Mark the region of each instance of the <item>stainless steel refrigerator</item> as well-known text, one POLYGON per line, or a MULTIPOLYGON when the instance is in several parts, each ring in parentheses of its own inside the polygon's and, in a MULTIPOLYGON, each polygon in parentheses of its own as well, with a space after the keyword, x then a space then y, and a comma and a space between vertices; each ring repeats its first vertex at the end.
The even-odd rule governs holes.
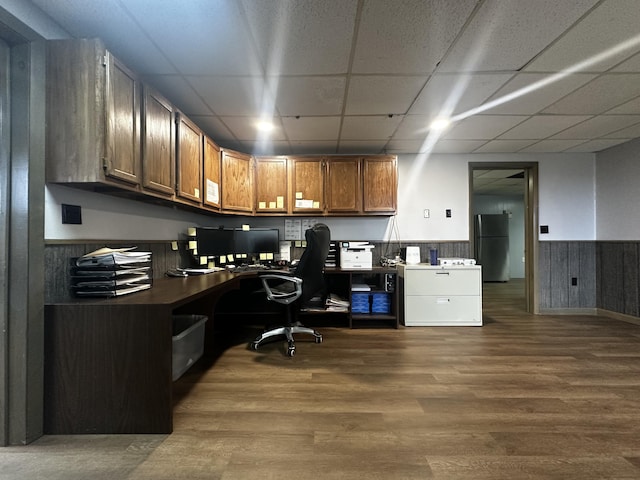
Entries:
POLYGON ((482 273, 483 281, 488 282, 507 282, 510 278, 509 249, 509 219, 507 214, 480 214, 475 216, 475 256, 477 264, 482 265, 482 273))

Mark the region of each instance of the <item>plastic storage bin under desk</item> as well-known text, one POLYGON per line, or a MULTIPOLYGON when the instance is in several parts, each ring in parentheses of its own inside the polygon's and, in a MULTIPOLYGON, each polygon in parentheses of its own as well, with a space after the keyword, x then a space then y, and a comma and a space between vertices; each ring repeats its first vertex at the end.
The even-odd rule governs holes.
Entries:
POLYGON ((201 315, 174 315, 173 320, 172 353, 172 380, 175 381, 179 378, 203 355, 204 349, 204 343, 205 323, 209 317, 201 315))

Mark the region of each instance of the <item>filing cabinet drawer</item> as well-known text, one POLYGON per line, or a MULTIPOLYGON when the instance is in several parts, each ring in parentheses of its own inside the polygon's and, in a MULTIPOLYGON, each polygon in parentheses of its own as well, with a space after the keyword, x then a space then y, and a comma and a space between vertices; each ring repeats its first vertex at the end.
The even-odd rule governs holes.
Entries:
POLYGON ((466 269, 459 267, 460 268, 434 269, 413 269, 405 271, 405 281, 406 295, 481 295, 481 281, 480 277, 481 273, 479 269, 466 269))
POLYGON ((476 296, 421 295, 423 296, 405 296, 405 326, 434 326, 445 325, 452 326, 456 325, 465 326, 475 326, 482 325, 482 314, 481 297, 476 296))

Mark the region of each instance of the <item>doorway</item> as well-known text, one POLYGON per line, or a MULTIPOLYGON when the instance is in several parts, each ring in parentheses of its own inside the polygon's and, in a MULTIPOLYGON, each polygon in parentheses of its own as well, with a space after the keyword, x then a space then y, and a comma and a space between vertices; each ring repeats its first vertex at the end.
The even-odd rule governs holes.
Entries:
POLYGON ((538 168, 537 162, 498 162, 492 163, 476 162, 469 164, 469 216, 470 250, 475 253, 476 245, 474 232, 475 228, 475 214, 480 213, 499 213, 509 217, 510 231, 510 271, 512 280, 502 283, 487 283, 483 284, 494 294, 489 298, 500 298, 500 291, 509 291, 509 297, 513 300, 521 295, 520 299, 527 313, 538 313, 537 264, 537 221, 538 200, 537 196, 538 168))

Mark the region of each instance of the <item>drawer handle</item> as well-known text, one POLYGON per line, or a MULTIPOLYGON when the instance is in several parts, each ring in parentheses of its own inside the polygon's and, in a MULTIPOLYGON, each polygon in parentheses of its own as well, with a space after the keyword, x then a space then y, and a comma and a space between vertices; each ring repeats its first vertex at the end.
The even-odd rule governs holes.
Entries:
POLYGON ((436 272, 436 275, 447 275, 447 276, 451 273, 449 272, 436 272))

